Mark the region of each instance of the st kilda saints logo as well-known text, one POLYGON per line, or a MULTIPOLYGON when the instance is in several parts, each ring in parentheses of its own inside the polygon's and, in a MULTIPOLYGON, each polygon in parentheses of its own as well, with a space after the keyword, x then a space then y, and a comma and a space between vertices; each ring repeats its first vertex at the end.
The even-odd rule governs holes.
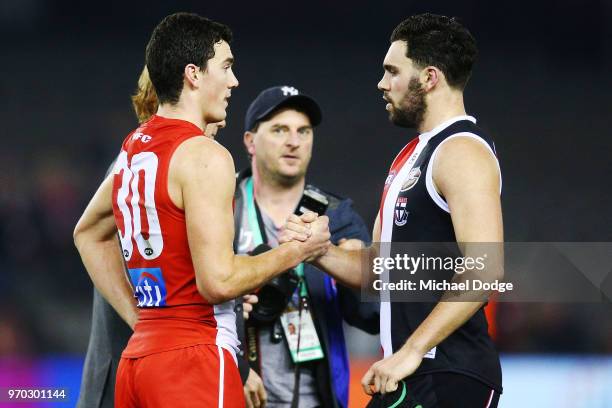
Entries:
POLYGON ((404 192, 414 187, 418 181, 421 175, 421 171, 420 168, 414 168, 412 169, 411 169, 406 179, 403 183, 400 192, 404 192))
POLYGON ((407 199, 406 197, 398 197, 395 204, 394 215, 394 221, 395 225, 399 226, 403 226, 407 223, 408 213, 406 209, 407 199))

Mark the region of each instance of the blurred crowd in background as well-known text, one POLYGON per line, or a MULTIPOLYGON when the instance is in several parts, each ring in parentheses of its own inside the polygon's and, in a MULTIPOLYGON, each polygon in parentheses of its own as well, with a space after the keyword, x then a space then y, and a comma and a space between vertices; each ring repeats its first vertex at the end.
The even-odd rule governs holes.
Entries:
MULTIPOLYGON (((84 355, 89 334, 92 287, 71 240, 74 225, 114 157, 124 136, 137 125, 128 100, 142 66, 142 55, 150 30, 165 14, 178 10, 167 6, 108 5, 101 7, 71 1, 53 2, 9 0, 0 6, 0 37, 13 40, 3 45, 0 84, 2 144, 0 151, 0 357, 41 355, 51 353, 84 355)), ((591 0, 575 5, 568 1, 542 3, 527 10, 510 4, 490 6, 475 0, 461 6, 443 1, 427 10, 461 16, 481 44, 482 57, 467 92, 468 112, 482 115, 484 126, 495 133, 505 178, 503 199, 508 240, 520 241, 612 241, 612 194, 609 188, 610 160, 609 103, 611 51, 610 30, 611 6, 604 1, 591 0)), ((267 86, 288 83, 322 100, 324 123, 317 131, 311 175, 316 182, 353 199, 366 222, 372 223, 388 165, 411 133, 388 125, 380 92, 376 90, 390 30, 405 15, 426 10, 415 3, 360 8, 337 5, 319 12, 316 5, 291 12, 281 8, 228 11, 226 7, 189 2, 183 9, 197 12, 228 23, 235 31, 236 72, 241 84, 231 101, 227 126, 218 139, 234 153, 238 167, 246 165, 241 146, 243 114, 252 97, 267 86)), ((499 303, 495 317, 496 341, 502 353, 612 353, 612 309, 609 303, 577 304, 499 303)), ((374 355, 380 351, 376 338, 347 335, 353 351, 374 355)))

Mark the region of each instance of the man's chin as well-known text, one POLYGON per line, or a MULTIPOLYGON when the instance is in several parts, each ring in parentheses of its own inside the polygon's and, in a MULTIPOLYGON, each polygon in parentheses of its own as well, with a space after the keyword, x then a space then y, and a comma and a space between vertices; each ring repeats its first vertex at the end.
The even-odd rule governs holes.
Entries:
POLYGON ((227 116, 226 110, 224 109, 222 110, 217 111, 219 112, 209 112, 205 117, 205 121, 208 123, 216 123, 221 122, 225 120, 227 116))
POLYGON ((389 120, 395 125, 399 127, 406 128, 413 128, 413 129, 417 128, 417 124, 413 121, 409 120, 401 115, 396 114, 392 111, 389 115, 389 120))
POLYGON ((303 178, 305 174, 301 169, 283 169, 278 172, 278 177, 283 180, 284 184, 291 185, 297 182, 303 178))
POLYGON ((299 178, 302 174, 302 172, 297 169, 285 169, 278 172, 281 177, 289 179, 294 178, 299 178))

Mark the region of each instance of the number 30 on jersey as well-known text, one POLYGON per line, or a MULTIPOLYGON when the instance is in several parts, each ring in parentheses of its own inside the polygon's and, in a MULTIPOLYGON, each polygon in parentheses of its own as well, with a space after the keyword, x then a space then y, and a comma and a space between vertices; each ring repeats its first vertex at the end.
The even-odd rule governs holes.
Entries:
POLYGON ((143 152, 133 155, 131 163, 128 163, 128 156, 126 151, 121 151, 114 168, 113 174, 120 177, 121 185, 117 192, 114 204, 121 214, 119 221, 123 219, 123 225, 118 225, 120 240, 125 261, 131 260, 135 241, 139 253, 144 259, 149 260, 157 258, 163 250, 163 239, 157 211, 155 205, 155 188, 158 163, 158 159, 154 152, 143 152))

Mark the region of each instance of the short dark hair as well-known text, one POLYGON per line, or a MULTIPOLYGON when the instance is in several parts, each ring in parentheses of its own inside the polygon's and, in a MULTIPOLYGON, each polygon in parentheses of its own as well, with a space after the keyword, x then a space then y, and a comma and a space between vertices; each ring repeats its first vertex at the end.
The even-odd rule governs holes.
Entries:
POLYGON ((159 102, 175 104, 178 102, 183 86, 184 69, 186 65, 192 63, 204 70, 208 60, 214 57, 214 45, 221 41, 231 42, 232 34, 229 27, 192 13, 175 13, 164 18, 154 30, 146 48, 146 64, 150 77, 158 96, 159 102))
POLYGON ((461 89, 465 88, 471 73, 473 65, 476 60, 478 52, 475 40, 471 33, 454 18, 426 13, 411 16, 402 22, 394 29, 390 39, 391 42, 404 41, 408 44, 406 56, 422 67, 430 65, 436 67, 442 71, 446 77, 449 86, 461 89))

